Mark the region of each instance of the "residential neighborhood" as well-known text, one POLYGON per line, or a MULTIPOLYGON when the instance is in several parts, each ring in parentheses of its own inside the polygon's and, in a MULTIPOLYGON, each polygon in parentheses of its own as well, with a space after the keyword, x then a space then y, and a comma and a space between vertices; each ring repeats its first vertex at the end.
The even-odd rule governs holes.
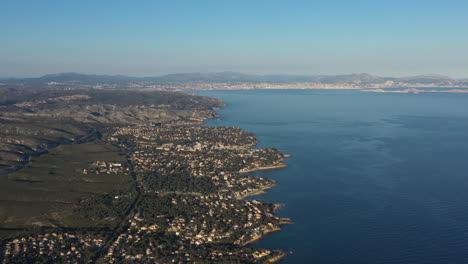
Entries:
POLYGON ((37 251, 41 255, 67 263, 87 263, 89 259, 100 263, 268 263, 283 256, 284 252, 253 248, 248 245, 269 233, 280 230, 280 226, 290 221, 274 215, 278 205, 243 198, 259 194, 276 185, 274 180, 262 177, 254 177, 246 174, 251 171, 284 167, 285 154, 274 148, 261 149, 253 148, 258 142, 255 135, 234 127, 205 127, 178 122, 164 124, 156 123, 128 126, 115 126, 106 131, 101 140, 120 149, 121 160, 94 160, 80 171, 88 180, 125 175, 133 177, 136 185, 134 190, 114 192, 81 200, 79 206, 74 209, 76 213, 89 219, 105 219, 120 226, 112 231, 101 230, 102 234, 90 234, 86 232, 79 236, 67 232, 41 233, 7 241, 3 255, 4 263, 21 263, 26 260, 29 253, 37 251))

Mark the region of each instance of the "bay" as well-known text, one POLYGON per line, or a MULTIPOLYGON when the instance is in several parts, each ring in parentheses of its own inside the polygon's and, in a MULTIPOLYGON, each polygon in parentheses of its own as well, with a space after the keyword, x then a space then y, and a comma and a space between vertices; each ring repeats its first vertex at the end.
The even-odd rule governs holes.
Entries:
POLYGON ((269 190, 267 194, 255 197, 264 201, 286 204, 277 214, 283 217, 292 218, 295 224, 284 226, 282 231, 269 235, 254 246, 291 252, 281 263, 468 263, 468 94, 437 93, 409 94, 370 93, 346 90, 249 90, 245 91, 209 91, 196 93, 224 100, 228 105, 219 111, 220 117, 207 121, 207 126, 238 126, 257 135, 260 142, 259 147, 276 147, 293 156, 286 161, 288 167, 280 170, 255 172, 256 176, 270 177, 278 181, 278 186, 269 190))

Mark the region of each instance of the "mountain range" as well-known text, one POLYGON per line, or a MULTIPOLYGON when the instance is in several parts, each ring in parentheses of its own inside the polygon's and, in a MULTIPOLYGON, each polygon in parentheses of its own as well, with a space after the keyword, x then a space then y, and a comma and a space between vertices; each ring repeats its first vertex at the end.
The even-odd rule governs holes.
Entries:
POLYGON ((330 84, 382 84, 389 81, 393 82, 411 84, 461 85, 459 84, 466 84, 467 80, 459 80, 440 75, 425 75, 406 77, 380 77, 364 73, 358 74, 336 75, 286 75, 282 74, 268 75, 260 75, 246 74, 234 72, 218 72, 214 73, 179 73, 153 77, 134 77, 122 75, 98 75, 74 73, 66 73, 50 74, 35 78, 20 78, 2 79, 3 83, 45 84, 50 83, 59 83, 83 85, 110 84, 124 84, 138 82, 145 82, 159 84, 209 83, 307 83, 330 84))

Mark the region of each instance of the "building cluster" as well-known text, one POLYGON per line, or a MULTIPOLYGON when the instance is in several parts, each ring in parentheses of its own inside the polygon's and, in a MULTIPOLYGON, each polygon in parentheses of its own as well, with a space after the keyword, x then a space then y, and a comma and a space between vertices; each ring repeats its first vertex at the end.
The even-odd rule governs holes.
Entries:
POLYGON ((125 174, 129 173, 129 169, 125 164, 121 162, 103 161, 96 161, 90 165, 87 169, 83 169, 82 173, 86 175, 87 174, 125 174))
MULTIPOLYGON (((132 157, 135 163, 135 169, 138 171, 146 171, 151 170, 158 171, 162 173, 169 173, 172 168, 176 166, 183 168, 192 176, 204 176, 217 175, 221 172, 238 172, 249 171, 264 167, 281 165, 284 158, 283 154, 275 149, 256 149, 246 148, 214 150, 202 150, 195 152, 173 149, 167 149, 164 145, 160 148, 143 148, 135 152, 132 157)), ((200 143, 200 149, 206 146, 200 143)))
POLYGON ((3 259, 2 264, 13 263, 35 263, 42 259, 57 263, 86 263, 90 256, 90 252, 97 252, 103 244, 103 239, 96 235, 81 235, 64 232, 55 232, 51 233, 48 233, 26 236, 9 241, 5 245, 3 255, 0 259, 3 259))
POLYGON ((180 150, 195 151, 199 150, 224 149, 246 147, 255 145, 257 141, 254 134, 243 131, 239 128, 235 127, 212 127, 190 126, 177 126, 154 124, 147 124, 145 125, 122 127, 116 130, 109 138, 112 143, 129 137, 139 142, 142 147, 155 147, 180 150))
POLYGON ((113 243, 106 257, 109 262, 116 263, 123 260, 157 260, 164 264, 164 259, 180 260, 184 263, 206 258, 207 254, 214 260, 243 259, 242 263, 256 262, 264 258, 272 257, 276 252, 258 249, 246 252, 246 245, 270 232, 277 231, 284 220, 274 215, 274 205, 257 201, 240 199, 273 186, 276 182, 266 178, 250 176, 240 172, 283 165, 284 155, 276 149, 251 149, 257 142, 256 137, 237 128, 225 127, 196 127, 153 124, 118 128, 108 137, 108 141, 128 148, 136 177, 145 194, 136 216, 130 220, 129 227, 113 243), (207 179, 201 182, 208 187, 197 188, 197 179, 207 179), (224 248, 220 245, 231 245, 230 249, 224 248), (186 184, 192 186, 184 189, 186 184), (200 255, 206 249, 206 254, 200 255), (162 187, 161 182, 167 183, 162 187))
POLYGON ((253 134, 244 132, 238 128, 226 127, 200 127, 153 125, 146 126, 122 127, 111 134, 109 140, 116 143, 123 142, 127 145, 132 144, 131 156, 135 171, 140 183, 146 191, 162 191, 175 190, 166 185, 161 189, 161 178, 168 177, 175 181, 187 181, 187 177, 198 178, 208 177, 208 183, 215 184, 216 188, 209 187, 207 183, 202 183, 206 187, 201 187, 196 190, 228 191, 236 197, 244 197, 248 195, 273 186, 275 182, 270 179, 249 176, 241 173, 268 167, 283 166, 284 155, 276 149, 253 149, 249 147, 258 142, 253 134))
POLYGON ((118 263, 123 260, 152 260, 159 263, 165 263, 164 260, 182 259, 186 263, 200 259, 205 261, 216 260, 222 261, 234 257, 242 259, 248 259, 247 263, 267 257, 275 252, 262 249, 246 251, 244 245, 255 239, 260 237, 269 232, 276 231, 281 219, 273 215, 273 207, 255 200, 251 201, 233 199, 219 195, 204 195, 200 196, 180 195, 163 196, 149 195, 144 198, 139 214, 129 220, 129 226, 127 230, 119 235, 107 252, 105 260, 109 263, 118 263), (212 250, 227 244, 233 244, 229 249, 219 250, 212 250), (205 250, 207 254, 199 254, 205 250))
POLYGON ((368 82, 359 80, 337 81, 330 82, 324 81, 280 82, 244 82, 240 81, 234 82, 205 82, 201 81, 162 83, 155 81, 129 81, 117 84, 113 83, 85 84, 80 84, 73 82, 50 82, 46 85, 53 86, 57 86, 72 87, 68 89, 87 89, 91 88, 96 89, 116 89, 129 88, 135 90, 183 91, 210 90, 242 90, 265 89, 352 89, 375 88, 422 87, 468 87, 468 81, 464 80, 445 80, 442 82, 439 80, 415 82, 414 80, 400 80, 372 81, 368 82))
POLYGON ((181 207, 190 206, 198 211, 190 216, 185 215, 177 216, 173 216, 166 218, 167 224, 167 231, 171 232, 192 244, 199 245, 204 243, 221 242, 232 242, 235 244, 244 244, 249 241, 256 235, 261 235, 265 230, 278 224, 280 219, 272 214, 273 208, 260 202, 255 200, 251 201, 231 199, 230 197, 213 194, 210 195, 191 197, 190 201, 187 198, 179 197, 172 198, 172 205, 181 207))
POLYGON ((137 201, 130 195, 122 193, 111 193, 81 201, 78 212, 91 219, 116 217, 114 211, 128 212, 122 219, 120 227, 107 233, 111 238, 105 242, 98 236, 91 237, 75 236, 65 233, 56 233, 19 239, 9 242, 4 250, 7 263, 24 263, 29 253, 44 256, 60 262, 87 263, 90 258, 97 263, 267 263, 281 256, 281 252, 252 248, 248 244, 271 232, 278 231, 285 220, 274 215, 275 205, 254 200, 246 200, 241 198, 258 193, 275 185, 275 180, 250 176, 243 172, 269 167, 282 166, 285 155, 275 149, 251 149, 257 142, 256 137, 237 128, 225 127, 201 127, 152 124, 114 128, 104 139, 110 143, 121 147, 130 157, 130 163, 114 161, 96 161, 83 171, 84 174, 112 174, 129 173, 135 176, 138 192, 137 201), (105 210, 95 204, 104 204, 111 209, 105 210), (133 200, 135 207, 128 209, 133 200))

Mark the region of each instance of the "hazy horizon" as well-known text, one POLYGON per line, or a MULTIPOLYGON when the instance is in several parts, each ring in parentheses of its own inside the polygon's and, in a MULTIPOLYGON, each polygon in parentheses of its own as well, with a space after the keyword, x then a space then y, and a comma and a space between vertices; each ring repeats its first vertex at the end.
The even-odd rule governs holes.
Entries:
POLYGON ((44 1, 8 1, 2 4, 3 17, 7 23, 0 24, 0 33, 3 37, 0 52, 0 77, 34 77, 52 73, 75 72, 94 74, 141 76, 157 76, 171 73, 232 71, 253 74, 334 75, 364 72, 379 76, 404 76, 425 75, 430 73, 450 76, 454 78, 468 78, 468 35, 464 33, 468 27, 468 1, 404 1, 400 0, 388 2, 364 0, 360 1, 298 1, 247 1, 223 2, 211 0, 193 2, 189 1, 141 1, 137 3, 124 1, 82 1, 78 2, 48 0, 44 1))
POLYGON ((386 78, 401 78, 408 77, 431 76, 436 76, 447 77, 451 78, 455 80, 464 80, 468 79, 467 77, 456 77, 435 73, 430 73, 411 75, 389 76, 391 75, 379 75, 366 72, 356 72, 336 74, 311 74, 303 73, 305 74, 283 73, 254 73, 235 71, 200 71, 196 72, 195 71, 191 72, 170 72, 161 74, 147 75, 134 75, 118 73, 112 74, 113 73, 107 74, 105 73, 101 74, 90 72, 52 72, 44 74, 32 76, 0 76, 0 79, 5 79, 12 78, 10 79, 37 78, 42 77, 48 75, 71 74, 95 75, 110 76, 117 76, 134 77, 139 78, 146 77, 150 78, 153 77, 160 77, 168 75, 185 74, 207 74, 226 73, 230 73, 243 74, 257 76, 273 76, 277 75, 294 76, 328 76, 351 75, 368 74, 372 76, 386 78))

